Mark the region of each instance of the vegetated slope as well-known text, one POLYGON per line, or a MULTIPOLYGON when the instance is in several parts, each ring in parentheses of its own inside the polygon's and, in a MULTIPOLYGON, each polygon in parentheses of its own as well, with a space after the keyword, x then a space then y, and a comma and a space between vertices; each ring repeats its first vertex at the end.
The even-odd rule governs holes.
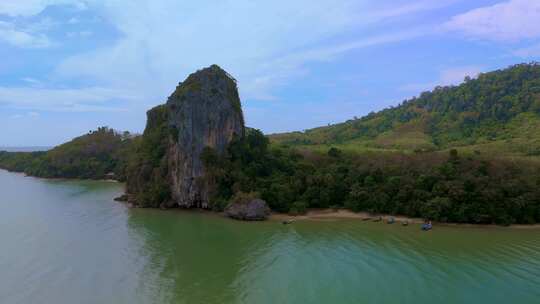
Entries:
POLYGON ((130 195, 130 200, 138 202, 141 207, 159 207, 160 204, 170 199, 171 194, 168 178, 169 171, 168 166, 168 161, 166 157, 169 140, 173 135, 172 130, 168 125, 168 113, 166 105, 159 105, 147 111, 147 123, 143 134, 136 141, 132 146, 132 150, 128 162, 126 171, 127 183, 127 188, 130 195))
MULTIPOLYGON (((449 222, 513 224, 511 223, 540 223, 540 158, 504 159, 485 153, 463 153, 453 148, 510 153, 536 156, 540 129, 538 80, 540 65, 530 64, 482 75, 476 80, 468 80, 459 87, 439 88, 394 108, 331 127, 314 129, 304 133, 273 135, 272 140, 290 145, 271 145, 268 138, 257 130, 247 129, 244 136, 209 136, 199 154, 204 175, 189 177, 187 181, 210 185, 207 194, 209 208, 220 210, 240 197, 261 197, 275 211, 302 214, 309 208, 346 208, 351 210, 405 215, 449 222), (217 138, 230 139, 222 151, 210 143, 217 138), (350 150, 375 149, 375 153, 355 153, 335 148, 342 147, 350 150), (417 149, 425 153, 400 153, 417 149), (312 149, 296 149, 303 145, 312 149), (435 150, 449 150, 442 154, 435 150)), ((46 152, 22 153, 0 152, 0 167, 41 177, 103 178, 114 172, 117 179, 123 180, 127 174, 128 199, 143 207, 166 207, 171 198, 171 178, 175 162, 169 156, 178 154, 178 144, 193 149, 193 141, 181 141, 182 135, 192 136, 194 122, 202 130, 211 126, 219 131, 210 115, 198 116, 187 129, 173 123, 190 121, 198 111, 189 111, 175 120, 170 120, 171 111, 188 104, 169 102, 149 111, 147 126, 143 135, 136 138, 104 127, 46 152)), ((187 89, 190 106, 207 98, 195 98, 200 90, 215 95, 221 92, 188 81, 180 90, 187 89)), ((223 110, 200 112, 222 117, 223 110)))
POLYGON ((220 156, 211 153, 205 154, 204 161, 210 177, 218 186, 212 201, 212 208, 220 210, 236 197, 244 195, 261 196, 274 211, 302 214, 309 208, 345 208, 355 211, 366 211, 376 213, 399 214, 445 222, 512 224, 517 223, 540 223, 540 167, 534 160, 522 160, 488 159, 482 156, 465 156, 453 149, 448 153, 349 153, 332 148, 325 154, 269 144, 267 138, 258 130, 248 130, 246 137, 232 142, 226 155, 220 156))
POLYGON ((121 134, 107 127, 100 127, 96 131, 92 131, 85 135, 76 138, 71 141, 56 147, 46 152, 0 152, 0 168, 18 172, 24 172, 29 175, 40 177, 57 178, 74 178, 93 179, 114 178, 120 180, 125 180, 125 167, 133 138, 127 131, 121 134))
POLYGON ((466 78, 460 86, 437 87, 432 91, 423 93, 419 96, 405 101, 397 107, 389 108, 376 113, 371 113, 365 117, 326 127, 315 128, 306 131, 270 135, 274 143, 315 148, 322 145, 325 149, 331 145, 351 150, 374 149, 382 149, 408 151, 421 150, 440 150, 452 147, 461 147, 479 151, 528 155, 540 155, 540 63, 513 65, 506 69, 480 74, 477 79, 466 78))

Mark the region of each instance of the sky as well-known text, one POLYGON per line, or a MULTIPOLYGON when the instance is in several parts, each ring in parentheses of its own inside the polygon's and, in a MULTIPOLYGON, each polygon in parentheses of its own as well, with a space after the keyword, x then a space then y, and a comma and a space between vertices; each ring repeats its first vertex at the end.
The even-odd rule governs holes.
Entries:
POLYGON ((392 106, 438 85, 458 85, 466 75, 474 77, 480 73, 507 67, 514 64, 540 60, 540 0, 276 0, 270 1, 248 0, 192 1, 170 0, 0 0, 0 146, 54 146, 101 126, 142 133, 146 122, 146 111, 156 105, 164 103, 175 87, 191 73, 212 64, 218 64, 237 79, 247 125, 270 133, 299 130, 341 122, 392 106))

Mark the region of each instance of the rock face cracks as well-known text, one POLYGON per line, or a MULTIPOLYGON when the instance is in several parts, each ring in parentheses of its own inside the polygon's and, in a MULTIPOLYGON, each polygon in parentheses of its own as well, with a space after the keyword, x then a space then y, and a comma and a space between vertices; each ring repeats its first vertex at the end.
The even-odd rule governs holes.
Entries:
POLYGON ((235 136, 243 137, 245 132, 244 121, 239 96, 235 79, 217 65, 213 65, 190 75, 184 82, 179 84, 175 91, 169 98, 166 104, 168 115, 168 124, 171 139, 167 151, 167 156, 170 185, 171 201, 167 204, 190 208, 208 208, 209 204, 208 200, 211 186, 205 178, 205 169, 200 156, 206 146, 212 148, 219 154, 225 153, 227 146, 235 136))

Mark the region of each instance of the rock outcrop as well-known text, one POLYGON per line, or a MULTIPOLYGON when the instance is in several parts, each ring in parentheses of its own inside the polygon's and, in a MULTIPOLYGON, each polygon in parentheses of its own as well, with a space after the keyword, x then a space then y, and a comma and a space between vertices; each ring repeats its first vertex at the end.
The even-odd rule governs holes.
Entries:
POLYGON ((176 90, 169 98, 167 103, 169 127, 172 135, 172 141, 167 152, 172 202, 182 207, 209 208, 209 195, 211 186, 205 178, 205 172, 201 157, 201 153, 205 147, 211 147, 219 154, 224 153, 228 145, 235 136, 244 136, 244 121, 238 92, 235 79, 218 66, 214 65, 190 75, 176 90))
POLYGON ((253 199, 246 202, 238 203, 232 203, 227 206, 225 210, 225 214, 229 217, 240 220, 253 221, 266 220, 270 214, 270 209, 265 201, 261 199, 253 199))
POLYGON ((169 208, 173 207, 196 208, 208 208, 212 189, 212 181, 207 178, 201 156, 204 149, 210 147, 220 156, 224 153, 229 143, 236 137, 243 137, 245 133, 244 120, 235 79, 218 66, 214 65, 189 75, 185 81, 179 84, 166 103, 152 109, 147 113, 148 119, 147 124, 133 159, 128 166, 127 190, 131 202, 141 207, 154 207, 169 208))

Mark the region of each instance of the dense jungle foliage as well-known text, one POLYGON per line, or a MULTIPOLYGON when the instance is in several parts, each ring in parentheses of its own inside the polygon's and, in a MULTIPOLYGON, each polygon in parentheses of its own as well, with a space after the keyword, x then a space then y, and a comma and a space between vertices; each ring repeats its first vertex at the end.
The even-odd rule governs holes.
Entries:
POLYGON ((423 93, 419 96, 405 101, 399 106, 393 107, 339 124, 307 130, 303 132, 296 132, 271 135, 272 141, 282 144, 310 146, 316 148, 325 145, 343 146, 347 150, 359 150, 371 148, 402 150, 417 150, 428 151, 467 146, 476 146, 472 149, 484 152, 505 152, 524 155, 540 155, 540 63, 514 65, 506 69, 481 74, 475 79, 468 78, 459 86, 436 87, 433 91, 423 93))
POLYGON ((127 181, 127 191, 131 197, 130 200, 135 201, 141 207, 159 207, 161 203, 168 201, 170 197, 170 188, 168 182, 168 164, 166 156, 168 141, 174 134, 170 129, 167 123, 168 115, 166 105, 160 105, 152 109, 147 112, 148 121, 144 133, 133 145, 126 169, 127 181))
POLYGON ((76 138, 69 142, 56 147, 46 152, 0 152, 0 168, 18 172, 23 172, 32 176, 52 178, 110 179, 125 180, 125 169, 133 138, 128 132, 120 133, 106 127, 100 127, 96 131, 92 131, 85 135, 76 138))
POLYGON ((301 153, 291 148, 271 147, 267 138, 260 131, 250 130, 244 139, 238 139, 231 143, 227 156, 219 157, 210 148, 205 151, 203 160, 210 173, 208 177, 215 180, 217 185, 214 200, 214 209, 222 209, 235 193, 242 192, 247 193, 256 192, 267 201, 272 209, 280 212, 301 213, 307 208, 346 208, 355 211, 396 214, 426 218, 444 222, 491 223, 503 224, 540 222, 540 166, 532 164, 460 156, 455 149, 448 153, 390 154, 366 154, 362 155, 345 153, 335 148, 329 149, 326 155, 308 152, 301 153))
MULTIPOLYGON (((219 155, 210 148, 206 148, 202 156, 207 174, 205 182, 215 186, 212 201, 214 209, 221 210, 235 197, 245 194, 261 196, 275 212, 304 213, 307 208, 346 208, 355 211, 396 214, 453 222, 510 224, 540 222, 540 92, 540 63, 516 65, 507 69, 479 75, 477 79, 466 79, 461 86, 441 87, 405 102, 400 106, 333 126, 267 137, 257 130, 248 129, 245 137, 233 139, 225 155, 219 155)), ((164 104, 149 111, 147 127, 143 135, 135 137, 127 133, 120 134, 106 127, 77 138, 46 152, 10 153, 0 151, 0 168, 26 173, 33 176, 101 179, 113 177, 119 180, 127 180, 128 192, 141 207, 157 207, 170 200, 169 169, 166 155, 169 142, 177 133, 168 126, 167 108, 164 104)))

